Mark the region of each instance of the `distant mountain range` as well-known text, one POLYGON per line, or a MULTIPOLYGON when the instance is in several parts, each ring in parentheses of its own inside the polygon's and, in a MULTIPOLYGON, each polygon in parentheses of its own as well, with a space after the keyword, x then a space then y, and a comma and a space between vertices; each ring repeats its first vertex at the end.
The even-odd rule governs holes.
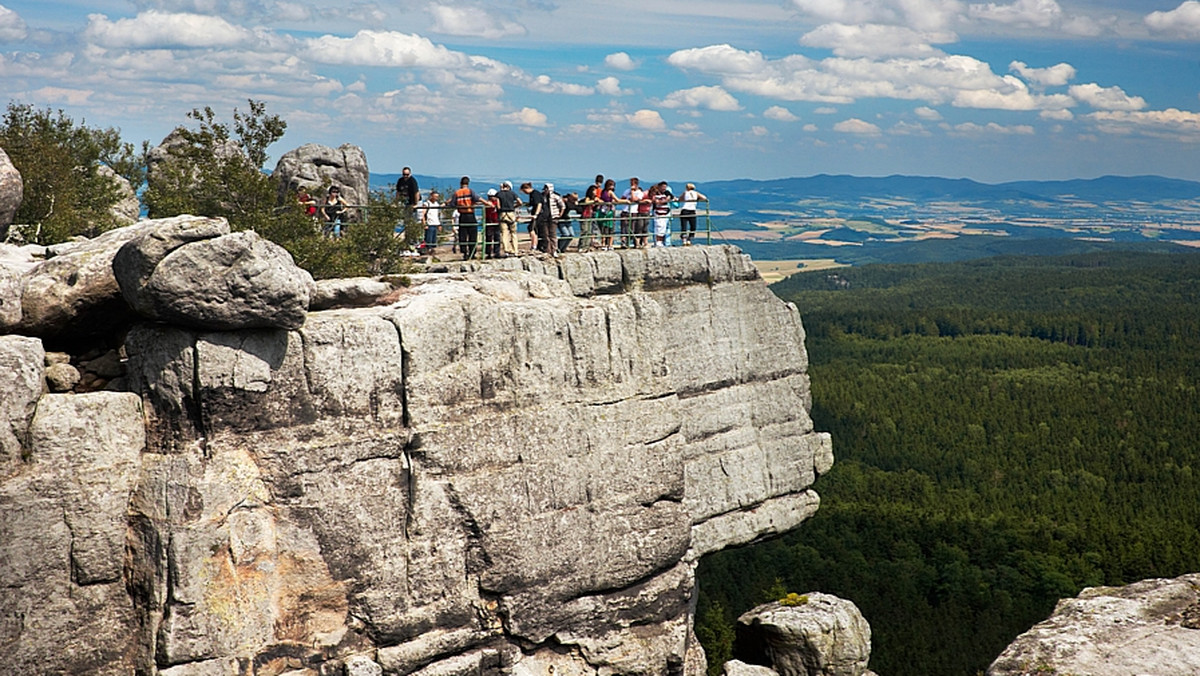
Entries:
MULTIPOLYGON (((764 180, 736 179, 698 183, 698 188, 713 198, 748 199, 752 197, 790 200, 816 197, 832 199, 895 198, 924 201, 935 200, 960 201, 1054 200, 1127 201, 1200 200, 1200 182, 1156 176, 1106 176, 1090 179, 1039 181, 1019 181, 991 184, 965 179, 896 175, 884 177, 867 177, 821 174, 813 176, 764 180)), ((415 174, 421 186, 457 187, 459 178, 415 174)), ((574 191, 586 188, 586 179, 552 178, 535 181, 539 186, 547 179, 574 191)), ((370 181, 373 188, 393 187, 400 174, 372 174, 370 181)), ((500 179, 473 178, 473 183, 487 188, 500 179)), ((677 180, 672 182, 679 192, 686 181, 677 180)))
MULTIPOLYGON (((1071 253, 1113 248, 1170 251, 1199 250, 1200 240, 1200 182, 1154 176, 1106 176, 1090 179, 985 183, 967 179, 912 176, 865 177, 822 175, 764 180, 738 179, 698 183, 698 188, 709 197, 715 239, 737 244, 757 258, 777 260, 831 258, 843 263, 948 261, 1004 254, 1071 253)), ((458 177, 417 176, 422 188, 457 188, 458 177)), ((552 179, 561 192, 585 189, 587 179, 543 178, 536 185, 552 179)), ((372 174, 372 187, 392 187, 399 174, 372 174)), ((473 186, 482 191, 496 184, 498 179, 473 178, 473 186)), ((671 181, 677 194, 682 192, 685 180, 671 181)))
POLYGON ((1104 176, 1099 178, 1049 181, 1019 181, 996 184, 981 183, 974 180, 895 175, 886 177, 864 177, 822 174, 817 176, 764 180, 739 179, 707 183, 702 187, 710 193, 721 195, 747 194, 780 197, 820 197, 834 199, 848 199, 869 197, 920 200, 975 201, 1042 200, 1145 201, 1200 199, 1200 182, 1154 176, 1104 176))

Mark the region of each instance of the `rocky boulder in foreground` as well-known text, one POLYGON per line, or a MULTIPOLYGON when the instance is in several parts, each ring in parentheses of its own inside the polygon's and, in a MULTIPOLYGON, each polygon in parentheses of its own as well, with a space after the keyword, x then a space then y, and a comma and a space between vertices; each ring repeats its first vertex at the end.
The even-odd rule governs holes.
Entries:
POLYGON ((828 594, 812 593, 802 596, 790 595, 790 602, 774 602, 754 608, 738 618, 737 653, 747 653, 757 662, 765 663, 780 676, 875 676, 868 668, 871 637, 870 627, 858 609, 852 602, 828 594))
MULTIPOLYGON (((811 485, 833 462, 829 436, 813 431, 804 335, 797 310, 772 295, 746 257, 730 246, 570 255, 560 263, 510 259, 484 270, 415 274, 382 305, 311 312, 300 327, 217 331, 160 322, 137 324, 125 339, 127 393, 41 394, 35 381, 18 389, 21 399, 3 413, 9 426, 0 508, 0 662, 13 673, 159 674, 163 676, 389 674, 618 674, 660 676, 703 673, 703 656, 692 632, 694 568, 700 555, 789 530, 816 511, 819 500, 811 485)), ((150 279, 176 253, 167 253, 156 266, 131 265, 133 279, 150 279)), ((13 360, 40 358, 36 346, 12 340, 13 360)), ((223 238, 181 244, 175 252, 223 238)))
POLYGON ((1098 587, 1084 589, 1077 597, 1060 601, 1051 616, 1017 638, 987 669, 988 676, 1023 676, 1027 674, 1086 674, 1090 676, 1126 676, 1131 675, 1182 676, 1200 673, 1200 574, 1190 574, 1178 578, 1145 580, 1121 587, 1098 587))

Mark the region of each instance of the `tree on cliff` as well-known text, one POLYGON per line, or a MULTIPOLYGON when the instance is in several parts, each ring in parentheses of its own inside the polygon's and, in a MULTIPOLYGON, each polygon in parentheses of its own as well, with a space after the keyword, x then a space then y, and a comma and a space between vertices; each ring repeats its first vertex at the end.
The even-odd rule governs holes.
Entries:
POLYGON ((119 130, 87 127, 84 122, 76 123, 62 111, 38 110, 29 105, 10 102, 0 127, 0 143, 21 175, 24 183, 24 198, 14 217, 14 223, 31 225, 32 229, 28 236, 36 243, 47 244, 59 242, 78 235, 91 237, 118 225, 111 210, 121 197, 116 182, 100 171, 103 164, 136 185, 141 183, 142 165, 132 145, 121 141, 119 130))
POLYGON ((161 145, 146 152, 145 161, 149 173, 144 200, 151 218, 188 214, 225 218, 245 229, 254 228, 271 215, 276 203, 274 185, 270 177, 260 170, 267 159, 267 148, 284 136, 287 125, 278 115, 267 115, 264 103, 249 99, 249 113, 233 110, 233 126, 219 120, 211 107, 191 110, 186 116, 197 123, 197 128, 177 127, 161 145))
POLYGON ((404 228, 404 237, 395 237, 395 226, 404 220, 404 212, 389 195, 371 194, 361 219, 347 228, 347 235, 339 239, 324 238, 315 222, 295 203, 279 205, 277 181, 260 169, 268 160, 267 149, 283 137, 288 124, 278 115, 268 114, 263 102, 248 100, 249 112, 233 111, 233 124, 221 121, 210 107, 192 110, 187 116, 197 128, 177 127, 161 145, 145 152, 148 186, 143 198, 152 218, 187 214, 226 218, 234 230, 253 230, 287 249, 299 265, 318 278, 389 274, 405 270, 403 254, 419 235, 416 228, 404 228))

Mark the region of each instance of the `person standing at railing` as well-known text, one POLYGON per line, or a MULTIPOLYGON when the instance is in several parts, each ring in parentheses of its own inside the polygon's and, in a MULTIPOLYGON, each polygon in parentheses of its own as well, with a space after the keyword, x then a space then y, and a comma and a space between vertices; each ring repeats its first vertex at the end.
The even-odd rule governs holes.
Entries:
POLYGON ((502 255, 506 257, 518 255, 516 240, 517 208, 521 205, 521 201, 512 188, 512 183, 506 180, 501 183, 501 187, 496 196, 499 207, 499 221, 502 255))
POLYGON ((697 191, 694 184, 689 182, 681 198, 680 221, 682 245, 690 246, 695 236, 697 217, 697 203, 702 201, 707 202, 708 198, 703 194, 697 191))
POLYGON ((458 247, 464 261, 472 258, 476 255, 478 236, 478 222, 475 212, 475 207, 487 204, 469 187, 470 179, 464 175, 460 180, 460 188, 455 191, 452 202, 458 217, 458 247))
POLYGON ((589 185, 585 192, 584 198, 577 204, 580 215, 580 235, 578 249, 581 252, 595 248, 593 233, 595 229, 594 219, 599 190, 596 185, 589 185))
POLYGON ((425 227, 424 234, 424 240, 420 247, 424 253, 432 254, 436 249, 441 222, 441 195, 435 190, 430 193, 429 198, 419 204, 419 218, 425 227))
POLYGON ((619 200, 615 192, 615 180, 607 179, 601 192, 597 209, 598 223, 601 235, 601 247, 606 250, 613 250, 613 241, 615 210, 615 205, 619 200))
POLYGON ((397 197, 402 203, 410 208, 410 213, 412 208, 417 206, 420 201, 420 192, 417 180, 412 176, 410 167, 405 166, 402 170, 402 173, 396 184, 396 191, 397 197))
POLYGON ((558 239, 557 253, 565 253, 566 250, 575 239, 572 214, 577 210, 578 201, 578 194, 575 192, 571 192, 562 197, 564 206, 556 224, 558 239))
POLYGON ((484 217, 484 256, 489 259, 500 257, 500 234, 499 211, 498 191, 493 188, 488 190, 485 200, 484 217))
POLYGON ((537 215, 540 211, 540 206, 542 202, 542 194, 534 190, 531 182, 524 182, 520 187, 521 192, 528 196, 528 208, 530 215, 530 219, 528 223, 528 231, 530 238, 530 253, 536 251, 538 247, 537 215))
POLYGON ((670 202, 673 197, 669 191, 669 187, 664 181, 651 187, 648 197, 652 205, 654 234, 655 240, 654 246, 663 247, 668 245, 670 202))
POLYGON ((340 237, 342 227, 346 214, 348 204, 341 195, 339 186, 331 185, 328 189, 324 204, 321 211, 324 222, 324 231, 327 236, 340 237))
POLYGON ((642 215, 641 206, 646 194, 645 190, 640 187, 639 178, 634 177, 629 180, 629 188, 622 194, 622 198, 629 203, 625 216, 625 221, 621 231, 628 235, 625 239, 625 245, 631 247, 643 247, 647 245, 647 219, 649 211, 647 204, 646 217, 642 215))
POLYGON ((558 236, 557 223, 566 208, 562 197, 555 192, 554 183, 546 183, 543 187, 539 208, 534 217, 538 238, 538 250, 548 254, 554 257, 558 256, 557 240, 558 236))

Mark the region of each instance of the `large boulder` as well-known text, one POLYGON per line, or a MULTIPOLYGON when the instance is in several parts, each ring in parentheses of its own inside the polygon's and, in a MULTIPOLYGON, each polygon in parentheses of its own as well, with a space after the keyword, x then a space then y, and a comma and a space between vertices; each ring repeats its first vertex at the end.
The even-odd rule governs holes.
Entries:
POLYGON ((1131 674, 1154 674, 1158 676, 1182 676, 1200 673, 1200 574, 1192 574, 1172 579, 1149 579, 1121 587, 1098 587, 1084 589, 1076 598, 1060 600, 1051 616, 1017 638, 988 668, 987 676, 1017 676, 1027 674, 1086 674, 1090 676, 1125 676, 1131 674))
POLYGON ((112 262, 113 272, 124 297, 131 307, 146 316, 155 317, 154 310, 144 290, 156 267, 166 256, 185 244, 219 237, 230 233, 229 225, 224 219, 186 216, 158 220, 155 227, 146 229, 133 237, 117 251, 112 262))
POLYGON ((118 249, 138 232, 139 225, 104 232, 94 239, 69 242, 46 249, 48 258, 25 273, 21 280, 21 319, 15 331, 48 339, 84 340, 91 336, 108 333, 129 320, 130 312, 123 300, 112 269, 112 261, 118 249))
POLYGON ((125 300, 142 315, 164 322, 205 329, 231 330, 254 328, 299 328, 304 323, 313 286, 311 275, 297 266, 286 250, 250 231, 211 237, 212 223, 184 224, 161 234, 149 233, 128 242, 114 260, 114 268, 125 300))
POLYGON ((21 175, 5 151, 0 147, 0 241, 4 241, 7 234, 8 227, 12 222, 14 216, 21 203, 23 196, 23 181, 21 175))
POLYGON ((754 662, 768 664, 781 676, 863 676, 871 673, 868 669, 870 653, 870 627, 856 606, 850 601, 822 593, 810 593, 757 607, 739 617, 737 651, 754 662))
POLYGON ((279 159, 272 175, 278 179, 280 204, 284 203, 288 194, 304 188, 314 195, 323 195, 326 187, 332 185, 340 186, 343 198, 352 205, 366 204, 369 193, 369 172, 365 154, 360 147, 346 143, 336 148, 310 143, 286 153, 279 159))

